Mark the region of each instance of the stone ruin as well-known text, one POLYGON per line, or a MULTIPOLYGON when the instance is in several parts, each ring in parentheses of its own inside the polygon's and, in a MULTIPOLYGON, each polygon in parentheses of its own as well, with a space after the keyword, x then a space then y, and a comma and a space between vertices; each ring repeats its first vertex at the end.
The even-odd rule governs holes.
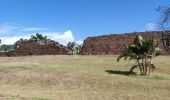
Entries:
POLYGON ((83 54, 81 55, 106 55, 115 54, 119 54, 123 51, 126 46, 127 45, 131 43, 134 38, 138 35, 140 35, 145 38, 150 37, 154 37, 158 42, 159 48, 160 46, 165 54, 170 54, 170 31, 164 31, 166 32, 160 31, 154 31, 152 32, 137 32, 131 33, 119 34, 103 35, 104 36, 89 37, 86 39, 84 41, 81 53, 83 54), (162 34, 163 32, 163 36, 162 34))
POLYGON ((0 52, 0 56, 22 56, 37 55, 67 55, 69 51, 66 47, 58 43, 52 41, 52 42, 39 41, 31 40, 25 40, 27 41, 23 41, 18 48, 15 49, 11 51, 7 52, 0 52))
MULTIPOLYGON (((92 37, 88 37, 88 38, 84 40, 83 46, 81 52, 82 55, 102 55, 119 54, 123 51, 126 46, 127 45, 131 43, 134 38, 138 35, 140 35, 145 38, 152 37, 154 37, 158 42, 159 47, 161 47, 165 55, 166 54, 170 54, 170 31, 163 31, 165 32, 159 31, 155 31, 151 32, 136 32, 132 33, 116 34, 107 35, 92 37)), ((0 56, 20 56, 39 55, 67 55, 69 51, 66 47, 60 44, 53 41, 40 41, 30 40, 26 40, 21 43, 19 47, 11 51, 7 52, 0 52, 0 56)))

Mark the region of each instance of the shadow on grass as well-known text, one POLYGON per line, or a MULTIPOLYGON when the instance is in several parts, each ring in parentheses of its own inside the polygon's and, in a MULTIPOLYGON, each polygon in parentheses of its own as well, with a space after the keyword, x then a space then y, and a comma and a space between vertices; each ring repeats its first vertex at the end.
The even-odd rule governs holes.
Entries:
POLYGON ((106 71, 109 75, 110 74, 123 75, 127 75, 125 76, 132 75, 136 75, 136 73, 134 72, 125 71, 121 71, 109 70, 105 70, 105 73, 106 71))

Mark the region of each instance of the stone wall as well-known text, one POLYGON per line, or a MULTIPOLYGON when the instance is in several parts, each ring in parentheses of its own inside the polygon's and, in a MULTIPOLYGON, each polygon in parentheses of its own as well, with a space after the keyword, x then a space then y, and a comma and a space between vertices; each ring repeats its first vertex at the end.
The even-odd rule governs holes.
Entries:
POLYGON ((4 53, 3 54, 1 51, 0 56, 2 55, 3 56, 21 56, 36 55, 67 55, 68 53, 68 49, 62 45, 55 43, 41 44, 41 42, 38 42, 33 40, 30 40, 22 42, 18 48, 14 50, 4 53))
MULTIPOLYGON (((163 48, 162 43, 162 32, 160 31, 158 32, 136 32, 132 33, 118 34, 105 35, 101 36, 92 37, 88 37, 88 38, 84 40, 83 47, 81 53, 84 55, 104 55, 115 54, 119 54, 124 50, 125 46, 131 43, 135 36, 140 35, 144 37, 145 38, 151 37, 155 37, 155 38, 158 42, 160 47, 164 49, 166 48, 166 52, 165 50, 163 51, 167 53, 166 54, 170 53, 170 47, 168 46, 164 46, 163 48)), ((169 33, 170 35, 170 31, 166 31, 168 32, 164 33, 164 38, 166 38, 169 33)))

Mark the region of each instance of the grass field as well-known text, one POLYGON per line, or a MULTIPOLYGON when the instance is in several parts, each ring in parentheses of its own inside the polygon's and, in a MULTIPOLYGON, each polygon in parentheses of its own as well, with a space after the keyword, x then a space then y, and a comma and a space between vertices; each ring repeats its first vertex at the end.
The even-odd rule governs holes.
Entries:
MULTIPOLYGON (((62 100, 170 100, 170 56, 162 56, 155 58, 154 62, 157 68, 149 77, 135 76, 136 75, 129 76, 123 75, 128 71, 130 67, 133 62, 127 62, 121 61, 120 63, 116 62, 116 56, 31 56, 27 57, 0 57, 0 100, 62 100)), ((138 73, 138 69, 134 70, 138 73)))

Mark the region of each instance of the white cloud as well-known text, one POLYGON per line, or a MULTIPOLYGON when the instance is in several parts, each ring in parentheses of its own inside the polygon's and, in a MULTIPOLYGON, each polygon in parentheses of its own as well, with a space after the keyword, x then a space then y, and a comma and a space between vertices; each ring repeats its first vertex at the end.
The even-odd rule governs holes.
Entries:
POLYGON ((30 38, 29 34, 28 36, 18 36, 8 37, 10 36, 6 37, 0 37, 1 39, 1 44, 13 44, 18 40, 21 38, 25 39, 29 39, 30 38))
POLYGON ((35 35, 35 33, 39 33, 43 35, 45 35, 50 39, 54 40, 64 45, 67 45, 68 42, 73 41, 78 42, 76 43, 81 44, 84 42, 81 40, 77 40, 79 41, 75 40, 75 39, 71 30, 66 31, 61 33, 62 32, 48 32, 50 31, 49 28, 33 27, 25 27, 21 25, 20 25, 5 23, 6 24, 1 24, 0 27, 0 39, 2 40, 1 44, 13 44, 18 40, 21 38, 25 39, 29 39, 31 35, 35 35), (23 35, 23 33, 24 33, 27 32, 27 35, 23 35))
MULTIPOLYGON (((71 41, 75 41, 75 40, 71 31, 72 30, 69 30, 63 33, 55 32, 44 32, 40 34, 47 35, 47 37, 60 43, 64 45, 68 45, 66 44, 71 41)), ((2 41, 1 45, 2 44, 13 44, 18 40, 21 38, 25 39, 29 39, 31 35, 36 35, 34 34, 30 34, 28 35, 13 36, 1 37, 0 38, 2 41)), ((77 43, 81 44, 83 42, 80 40, 75 42, 77 42, 77 43)))
POLYGON ((81 40, 75 40, 75 39, 71 30, 69 30, 63 33, 55 32, 44 32, 40 34, 47 35, 47 37, 60 43, 66 46, 68 42, 73 42, 74 41, 78 43, 79 44, 83 44, 83 41, 81 40))
POLYGON ((24 28, 23 31, 39 31, 46 30, 46 28, 42 28, 34 27, 30 27, 28 28, 24 28))
POLYGON ((82 40, 78 40, 77 42, 76 40, 76 43, 81 44, 83 44, 83 41, 82 40))
POLYGON ((157 29, 157 24, 156 24, 152 22, 149 23, 145 26, 147 26, 147 30, 152 31, 158 30, 157 29))
POLYGON ((40 34, 46 35, 47 35, 47 37, 60 43, 64 45, 68 45, 66 44, 71 41, 75 41, 74 36, 73 38, 73 34, 71 30, 69 30, 63 33, 55 32, 44 32, 40 34), (45 33, 46 34, 44 34, 44 33, 45 33))

